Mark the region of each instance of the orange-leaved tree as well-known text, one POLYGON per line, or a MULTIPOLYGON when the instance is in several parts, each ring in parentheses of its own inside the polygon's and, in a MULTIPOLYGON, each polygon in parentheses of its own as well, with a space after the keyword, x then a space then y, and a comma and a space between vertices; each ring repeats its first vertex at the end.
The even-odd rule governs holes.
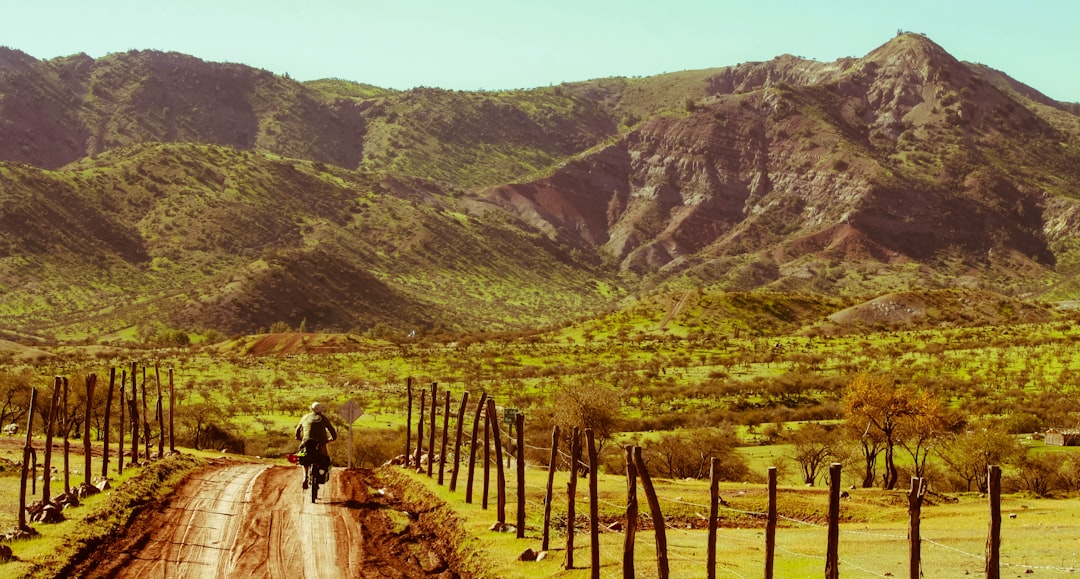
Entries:
POLYGON ((917 416, 922 412, 921 395, 914 388, 902 385, 887 376, 860 374, 849 385, 845 398, 847 419, 857 425, 864 424, 868 436, 871 429, 881 434, 884 441, 885 463, 885 472, 883 476, 883 487, 889 491, 895 488, 899 475, 895 462, 894 451, 900 440, 901 432, 904 422, 917 416))

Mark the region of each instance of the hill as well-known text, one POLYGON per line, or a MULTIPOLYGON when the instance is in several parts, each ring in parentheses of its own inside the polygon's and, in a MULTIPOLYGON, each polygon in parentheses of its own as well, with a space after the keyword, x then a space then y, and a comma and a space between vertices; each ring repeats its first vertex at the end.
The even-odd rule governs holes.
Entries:
POLYGON ((108 335, 148 338, 168 328, 250 334, 277 322, 327 331, 368 330, 380 324, 397 329, 505 327, 557 320, 555 312, 592 312, 611 300, 600 288, 615 284, 610 275, 570 258, 566 252, 491 205, 435 183, 380 174, 347 171, 326 165, 207 145, 153 144, 118 149, 51 171, 11 163, 0 168, 4 202, 0 209, 1 316, 23 332, 73 340, 108 335))
POLYGON ((837 298, 964 287, 1026 298, 1065 299, 1080 296, 1080 105, 1056 102, 986 66, 960 62, 925 36, 906 32, 864 56, 825 63, 784 55, 768 61, 640 78, 607 78, 520 91, 464 92, 422 87, 400 92, 334 78, 304 83, 238 64, 209 63, 177 53, 131 51, 94 59, 82 54, 42 62, 13 49, 0 50, 0 318, 24 335, 70 340, 127 340, 169 335, 169 331, 250 333, 281 322, 290 328, 329 331, 495 330, 542 326, 616 309, 624 296, 758 291, 837 298))

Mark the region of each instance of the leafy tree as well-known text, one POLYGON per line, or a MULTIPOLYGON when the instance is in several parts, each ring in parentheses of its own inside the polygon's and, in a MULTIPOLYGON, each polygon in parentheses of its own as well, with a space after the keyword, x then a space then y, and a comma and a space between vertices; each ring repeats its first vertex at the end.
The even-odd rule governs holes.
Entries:
MULTIPOLYGON (((0 372, 0 425, 4 426, 24 418, 28 408, 33 375, 27 368, 17 372, 0 372)), ((39 401, 42 396, 39 392, 39 401)))
POLYGON ((989 465, 1013 465, 1023 454, 1024 450, 1016 439, 1003 430, 986 424, 949 437, 935 451, 947 468, 949 474, 964 485, 966 491, 971 491, 973 483, 979 492, 987 492, 987 474, 989 465))
POLYGON ((872 423, 866 419, 857 421, 849 418, 845 423, 843 432, 847 438, 856 441, 860 455, 864 466, 862 488, 872 488, 876 481, 876 474, 879 454, 884 450, 885 439, 880 430, 872 428, 872 423))
POLYGON ((671 478, 704 478, 709 476, 712 458, 718 458, 721 470, 720 475, 721 480, 744 480, 749 471, 746 461, 736 450, 738 440, 733 428, 729 424, 720 427, 685 430, 662 434, 654 441, 646 444, 642 449, 660 461, 659 475, 671 478))
POLYGON ((838 434, 834 431, 816 423, 811 423, 793 432, 789 437, 793 447, 789 457, 800 466, 804 484, 814 485, 819 475, 824 473, 828 464, 842 457, 841 445, 838 434))
POLYGON ((1040 497, 1046 496, 1052 491, 1062 486, 1062 471, 1066 464, 1065 456, 1059 453, 1042 453, 1034 456, 1026 456, 1020 460, 1017 476, 1017 481, 1021 489, 1029 491, 1040 497))
POLYGON ((559 387, 554 396, 553 403, 553 423, 558 426, 568 442, 575 426, 580 428, 583 433, 586 428, 592 428, 597 447, 597 452, 601 452, 604 444, 618 432, 621 424, 621 411, 622 405, 621 392, 611 386, 595 384, 586 385, 577 380, 559 387))
POLYGON ((920 391, 910 403, 916 411, 901 421, 899 444, 905 449, 912 460, 915 477, 923 477, 926 469, 926 462, 932 449, 960 424, 959 420, 942 405, 940 400, 920 391))
POLYGON ((223 430, 228 424, 228 415, 220 406, 206 402, 199 402, 190 404, 179 405, 174 412, 175 420, 178 424, 177 438, 184 443, 189 444, 196 449, 201 449, 210 442, 211 434, 216 430, 223 430))
POLYGON ((916 401, 921 395, 912 388, 900 386, 896 381, 891 381, 884 377, 860 374, 849 384, 846 399, 846 409, 850 420, 866 422, 881 433, 884 441, 885 463, 885 472, 883 476, 883 485, 886 490, 894 490, 899 476, 895 461, 895 448, 900 442, 900 429, 904 421, 917 415, 922 411, 916 401))

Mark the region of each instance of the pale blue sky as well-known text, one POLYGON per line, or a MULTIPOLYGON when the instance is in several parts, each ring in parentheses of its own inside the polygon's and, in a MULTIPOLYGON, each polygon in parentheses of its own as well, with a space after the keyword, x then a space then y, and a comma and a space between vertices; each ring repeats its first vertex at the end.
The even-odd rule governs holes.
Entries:
POLYGON ((1080 102, 1080 0, 908 0, 897 2, 838 0, 655 0, 647 3, 633 0, 383 0, 0 0, 0 43, 43 59, 83 52, 95 57, 131 49, 179 51, 205 60, 241 63, 304 80, 335 77, 401 90, 420 85, 459 89, 525 88, 600 77, 648 75, 766 60, 785 53, 826 61, 846 56, 861 56, 890 39, 900 29, 925 33, 957 58, 990 65, 1058 100, 1080 102))

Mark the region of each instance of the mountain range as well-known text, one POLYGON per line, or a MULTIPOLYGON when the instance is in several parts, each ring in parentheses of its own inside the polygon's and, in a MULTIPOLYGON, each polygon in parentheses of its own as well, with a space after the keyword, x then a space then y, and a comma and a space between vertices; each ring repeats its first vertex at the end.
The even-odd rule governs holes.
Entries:
POLYGON ((238 64, 211 63, 177 53, 134 51, 94 59, 83 54, 42 61, 14 49, 0 50, 0 338, 88 341, 146 338, 168 328, 191 332, 253 333, 277 323, 321 331, 502 330, 542 326, 610 311, 649 293, 691 290, 784 292, 871 297, 888 291, 966 287, 1045 301, 1080 296, 1080 104, 1057 102, 987 66, 959 61, 924 35, 901 33, 864 57, 822 62, 794 57, 638 78, 609 78, 504 92, 463 92, 424 87, 398 91, 337 79, 301 82, 238 64))

